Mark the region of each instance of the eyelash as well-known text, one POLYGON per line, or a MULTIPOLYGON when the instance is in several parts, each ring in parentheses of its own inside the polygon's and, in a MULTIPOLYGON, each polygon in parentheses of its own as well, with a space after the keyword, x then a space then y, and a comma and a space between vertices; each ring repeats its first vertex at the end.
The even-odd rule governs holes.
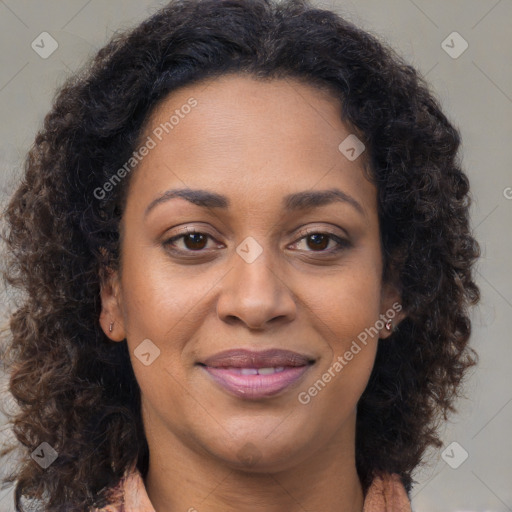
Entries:
MULTIPOLYGON (((348 248, 352 245, 348 240, 328 232, 319 231, 310 229, 303 234, 296 242, 293 242, 294 245, 311 235, 323 235, 328 237, 339 245, 333 249, 316 251, 310 250, 305 252, 324 254, 333 254, 348 248)), ((172 245, 178 240, 192 234, 198 234, 205 235, 210 239, 215 240, 214 237, 206 233, 190 228, 179 234, 168 239, 163 242, 165 248, 173 247, 168 250, 177 253, 195 253, 199 254, 208 251, 205 249, 191 250, 175 249, 172 245)))

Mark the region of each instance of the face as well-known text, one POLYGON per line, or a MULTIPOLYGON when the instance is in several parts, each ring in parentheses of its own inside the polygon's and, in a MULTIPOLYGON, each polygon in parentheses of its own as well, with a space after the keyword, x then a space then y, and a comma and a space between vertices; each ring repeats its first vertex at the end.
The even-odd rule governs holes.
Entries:
POLYGON ((250 459, 254 470, 285 469, 321 452, 334 442, 353 440, 357 402, 366 386, 374 361, 378 339, 388 335, 381 319, 400 298, 392 287, 382 285, 382 258, 375 186, 363 176, 364 153, 354 160, 347 158, 338 147, 352 132, 341 120, 339 101, 322 91, 292 80, 257 81, 252 78, 232 75, 172 92, 155 110, 142 139, 148 149, 131 178, 122 224, 121 270, 102 289, 102 326, 111 339, 128 343, 132 365, 142 393, 143 419, 149 438, 178 443, 197 453, 238 468, 250 459), (212 361, 218 354, 235 349, 250 351, 234 354, 212 361))

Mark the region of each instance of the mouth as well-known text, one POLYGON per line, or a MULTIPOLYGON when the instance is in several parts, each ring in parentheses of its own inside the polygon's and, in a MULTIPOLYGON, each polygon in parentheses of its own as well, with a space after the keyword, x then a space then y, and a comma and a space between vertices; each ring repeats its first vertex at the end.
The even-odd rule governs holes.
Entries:
POLYGON ((197 363, 223 390, 236 397, 251 400, 259 399, 274 396, 288 389, 299 381, 311 367, 315 363, 315 359, 303 354, 286 350, 273 349, 259 352, 238 349, 218 353, 202 362, 197 363))

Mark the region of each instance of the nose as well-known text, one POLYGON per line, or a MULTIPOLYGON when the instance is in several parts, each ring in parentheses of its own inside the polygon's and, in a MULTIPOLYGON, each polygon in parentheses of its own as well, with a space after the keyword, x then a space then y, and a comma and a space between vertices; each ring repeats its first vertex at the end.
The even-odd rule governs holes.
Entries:
POLYGON ((291 322, 296 316, 297 305, 294 294, 287 284, 284 274, 269 260, 264 251, 257 259, 249 263, 235 253, 233 257, 233 265, 231 270, 220 283, 221 289, 217 305, 217 314, 222 321, 231 324, 241 323, 251 329, 260 330, 282 323, 291 322))

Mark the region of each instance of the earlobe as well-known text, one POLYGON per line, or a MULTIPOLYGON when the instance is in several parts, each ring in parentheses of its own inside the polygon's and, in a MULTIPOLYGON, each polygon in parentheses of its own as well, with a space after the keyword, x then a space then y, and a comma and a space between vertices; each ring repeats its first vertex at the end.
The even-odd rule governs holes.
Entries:
POLYGON ((397 315, 392 318, 383 315, 384 326, 380 333, 379 338, 385 339, 392 335, 396 331, 401 318, 397 315))
POLYGON ((401 295, 395 286, 387 286, 383 291, 381 298, 381 317, 383 322, 383 326, 379 334, 379 338, 385 339, 391 336, 406 315, 401 304, 401 295))
POLYGON ((100 295, 102 307, 99 320, 103 331, 108 338, 114 341, 122 341, 126 339, 122 311, 122 305, 121 296, 117 272, 111 272, 106 279, 100 286, 100 295))

